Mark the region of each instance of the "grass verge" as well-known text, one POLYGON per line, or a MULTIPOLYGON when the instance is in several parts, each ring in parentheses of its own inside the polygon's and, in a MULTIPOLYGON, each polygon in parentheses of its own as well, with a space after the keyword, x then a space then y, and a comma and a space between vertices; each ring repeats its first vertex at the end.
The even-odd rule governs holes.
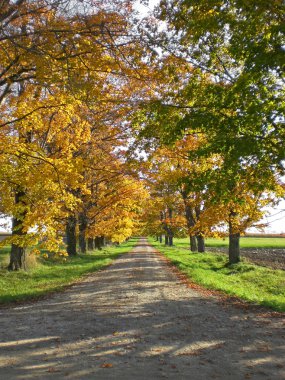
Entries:
POLYGON ((166 247, 150 238, 149 242, 162 253, 185 274, 193 281, 209 289, 213 289, 222 291, 230 295, 235 296, 250 302, 268 307, 274 310, 284 312, 285 310, 285 272, 281 270, 275 270, 252 264, 243 259, 239 264, 227 265, 227 257, 224 255, 214 255, 210 253, 192 253, 184 248, 174 247, 166 247))
MULTIPOLYGON (((108 247, 103 250, 85 254, 80 254, 75 257, 67 258, 66 262, 61 262, 50 260, 38 259, 37 265, 31 270, 27 272, 22 271, 14 272, 9 272, 5 269, 0 269, 0 304, 26 300, 37 298, 48 293, 60 290, 74 282, 84 275, 94 272, 110 264, 118 255, 129 252, 136 243, 138 239, 131 239, 127 242, 117 246, 108 247)), ((0 256, 5 257, 5 252, 0 256)))

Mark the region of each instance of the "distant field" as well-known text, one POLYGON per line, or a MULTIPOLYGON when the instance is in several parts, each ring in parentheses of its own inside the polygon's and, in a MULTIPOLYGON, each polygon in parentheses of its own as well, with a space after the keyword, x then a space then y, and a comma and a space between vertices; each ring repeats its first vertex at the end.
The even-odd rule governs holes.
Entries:
POLYGON ((247 233, 243 236, 245 237, 249 237, 266 238, 285 238, 285 233, 277 234, 268 234, 270 233, 264 234, 256 234, 248 233, 247 235, 247 233))
MULTIPOLYGON (((242 237, 240 241, 240 246, 243 248, 285 248, 285 238, 277 237, 242 237)), ((222 239, 216 239, 210 238, 206 240, 206 247, 228 247, 229 241, 228 243, 228 238, 222 239)), ((174 244, 180 247, 189 247, 189 238, 184 238, 182 239, 174 239, 174 244)))

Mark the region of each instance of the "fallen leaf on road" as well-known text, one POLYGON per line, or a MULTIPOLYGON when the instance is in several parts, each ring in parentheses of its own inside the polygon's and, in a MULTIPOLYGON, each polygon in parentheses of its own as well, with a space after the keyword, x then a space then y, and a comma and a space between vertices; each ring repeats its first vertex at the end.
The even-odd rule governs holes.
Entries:
POLYGON ((53 367, 51 367, 46 371, 50 373, 60 372, 61 371, 53 367))
POLYGON ((200 350, 196 350, 198 351, 185 352, 179 353, 178 356, 197 356, 202 355, 202 351, 200 350))
POLYGON ((99 367, 104 368, 112 368, 113 366, 113 364, 109 363, 104 363, 99 367))

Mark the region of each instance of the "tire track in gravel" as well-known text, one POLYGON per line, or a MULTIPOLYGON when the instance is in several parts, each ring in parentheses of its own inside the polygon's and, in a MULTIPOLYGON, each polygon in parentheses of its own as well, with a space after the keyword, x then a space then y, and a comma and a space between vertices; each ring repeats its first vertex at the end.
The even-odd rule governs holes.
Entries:
POLYGON ((213 296, 206 296, 184 285, 145 239, 141 239, 136 248, 128 254, 123 255, 107 268, 87 277, 64 292, 53 295, 49 298, 34 303, 0 310, 1 351, 0 362, 0 380, 21 379, 93 379, 97 380, 160 379, 188 379, 197 380, 211 379, 236 380, 243 379, 264 380, 285 379, 285 326, 284 317, 272 318, 269 313, 262 314, 251 308, 244 310, 228 305, 224 306, 213 296))

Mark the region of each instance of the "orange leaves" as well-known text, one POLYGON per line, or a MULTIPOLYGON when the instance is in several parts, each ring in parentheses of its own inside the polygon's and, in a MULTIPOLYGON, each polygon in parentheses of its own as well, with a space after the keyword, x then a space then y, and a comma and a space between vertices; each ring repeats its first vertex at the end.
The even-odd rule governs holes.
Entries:
MULTIPOLYGON (((96 200, 96 205, 90 208, 88 214, 90 220, 94 220, 94 223, 90 223, 88 235, 97 236, 105 235, 115 242, 121 242, 130 236, 137 227, 137 225, 140 215, 142 204, 147 195, 142 183, 130 177, 120 175, 113 178, 107 176, 105 179, 106 183, 97 186, 97 195, 93 194, 96 200)), ((115 164, 113 162, 108 164, 115 164)), ((123 166, 119 166, 123 169, 123 166)))
POLYGON ((88 233, 106 235, 111 239, 119 242, 130 236, 138 226, 142 203, 148 193, 137 178, 122 152, 129 144, 129 117, 141 100, 151 92, 148 82, 149 70, 143 59, 144 50, 131 36, 128 29, 128 3, 121 3, 119 11, 110 3, 111 8, 106 12, 106 2, 98 1, 97 5, 84 14, 83 6, 76 12, 59 13, 57 7, 61 2, 44 3, 36 1, 19 3, 18 18, 7 19, 8 27, 4 35, 0 33, 1 82, 0 87, 0 140, 1 144, 0 161, 0 211, 20 220, 22 236, 13 237, 15 244, 28 245, 43 239, 47 248, 59 254, 58 246, 62 240, 65 220, 71 212, 77 214, 84 211, 88 218, 88 233), (14 195, 19 191, 26 195, 16 203, 14 195))
POLYGON ((112 368, 113 366, 113 364, 111 363, 104 363, 99 366, 102 368, 112 368))

